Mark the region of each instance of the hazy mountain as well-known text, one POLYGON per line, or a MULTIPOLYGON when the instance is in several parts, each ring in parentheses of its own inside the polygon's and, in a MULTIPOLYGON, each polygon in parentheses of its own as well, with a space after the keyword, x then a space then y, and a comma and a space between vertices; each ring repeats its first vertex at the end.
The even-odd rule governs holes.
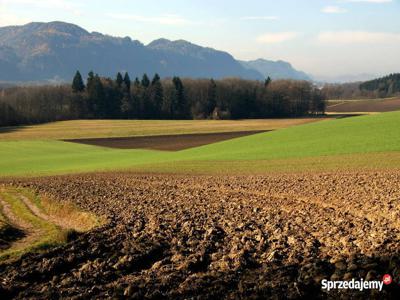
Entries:
POLYGON ((0 69, 0 80, 30 81, 35 80, 47 80, 51 79, 70 80, 77 68, 85 74, 92 69, 100 74, 114 76, 117 71, 126 70, 131 71, 136 70, 138 74, 145 72, 145 66, 150 69, 156 67, 156 63, 144 45, 137 41, 133 41, 129 38, 117 38, 95 33, 90 33, 75 25, 58 22, 49 23, 31 23, 24 26, 14 26, 0 28, 0 65, 8 66, 7 71, 0 69))
POLYGON ((270 77, 273 79, 285 79, 306 80, 311 80, 310 76, 305 73, 301 71, 296 70, 290 63, 284 61, 278 60, 280 61, 273 61, 262 59, 258 59, 253 61, 241 61, 241 64, 245 67, 249 69, 253 69, 261 73, 265 77, 270 77))
POLYGON ((249 70, 245 68, 229 54, 225 52, 199 46, 183 40, 171 41, 164 39, 159 39, 146 46, 154 52, 160 65, 157 70, 163 75, 168 75, 177 74, 186 77, 208 77, 219 78, 236 76, 239 77, 253 79, 262 79, 263 77, 260 73, 254 70, 249 70))
POLYGON ((60 22, 32 23, 22 26, 0 27, 0 81, 70 81, 77 69, 84 75, 93 70, 101 75, 114 77, 118 71, 128 71, 132 77, 140 76, 144 73, 153 74, 157 72, 163 77, 178 75, 184 77, 204 77, 208 78, 239 77, 249 79, 263 79, 267 74, 274 78, 284 78, 303 79, 308 78, 291 68, 290 64, 282 62, 271 63, 261 60, 246 63, 235 60, 229 53, 199 46, 183 40, 173 41, 162 39, 154 41, 147 45, 128 37, 122 38, 110 36, 95 32, 91 33, 76 25, 60 22))
POLYGON ((350 75, 352 74, 333 76, 329 76, 317 75, 313 76, 314 81, 325 83, 344 83, 361 82, 371 80, 379 76, 376 74, 361 73, 363 74, 350 75))

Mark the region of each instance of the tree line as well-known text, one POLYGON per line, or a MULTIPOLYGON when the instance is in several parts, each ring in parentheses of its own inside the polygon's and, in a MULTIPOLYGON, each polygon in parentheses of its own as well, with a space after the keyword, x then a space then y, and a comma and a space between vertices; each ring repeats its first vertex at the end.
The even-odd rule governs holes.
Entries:
POLYGON ((383 98, 392 97, 400 95, 400 74, 390 74, 390 75, 372 80, 363 82, 348 83, 340 84, 329 84, 325 85, 322 89, 323 96, 327 99, 368 99, 383 98))
POLYGON ((391 74, 387 76, 373 80, 367 81, 361 84, 360 86, 360 90, 374 92, 380 97, 388 97, 398 95, 400 94, 400 73, 396 74, 391 74))
POLYGON ((220 80, 206 79, 182 79, 178 77, 163 79, 157 74, 150 78, 147 74, 132 81, 128 73, 123 74, 118 73, 114 79, 102 77, 90 71, 85 83, 79 70, 73 78, 72 85, 28 87, 15 87, 0 90, 0 126, 11 125, 30 124, 73 119, 231 119, 295 117, 325 113, 325 101, 321 91, 308 82, 285 80, 272 81, 268 78, 265 82, 232 78, 220 80))

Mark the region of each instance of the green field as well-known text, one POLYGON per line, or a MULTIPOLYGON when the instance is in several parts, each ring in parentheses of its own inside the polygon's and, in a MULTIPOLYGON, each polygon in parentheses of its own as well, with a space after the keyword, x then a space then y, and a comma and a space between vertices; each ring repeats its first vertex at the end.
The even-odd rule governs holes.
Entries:
POLYGON ((42 140, 0 141, 0 176, 30 176, 79 172, 126 169, 147 172, 196 172, 200 173, 225 172, 301 171, 310 169, 325 170, 356 168, 400 168, 400 111, 374 115, 330 120, 296 126, 208 145, 196 148, 175 152, 168 152, 145 150, 120 150, 70 143, 54 140, 42 140))
POLYGON ((334 120, 299 126, 242 138, 189 150, 181 152, 180 157, 192 159, 235 160, 248 159, 252 160, 294 158, 313 156, 346 154, 395 151, 400 150, 400 134, 396 129, 400 124, 400 112, 391 113, 334 120))

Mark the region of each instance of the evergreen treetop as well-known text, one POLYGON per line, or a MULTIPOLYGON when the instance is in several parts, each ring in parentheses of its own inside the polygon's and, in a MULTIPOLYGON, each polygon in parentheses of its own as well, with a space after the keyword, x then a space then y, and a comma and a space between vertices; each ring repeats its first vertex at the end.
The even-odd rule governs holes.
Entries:
POLYGON ((81 75, 79 71, 77 71, 73 79, 72 88, 72 90, 76 93, 83 92, 85 90, 85 86, 81 75))

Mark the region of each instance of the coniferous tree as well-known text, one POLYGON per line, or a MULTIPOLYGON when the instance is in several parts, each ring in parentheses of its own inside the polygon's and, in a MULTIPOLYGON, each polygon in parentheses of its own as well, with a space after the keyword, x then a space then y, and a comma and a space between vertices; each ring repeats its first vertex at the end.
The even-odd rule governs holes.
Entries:
POLYGON ((90 106, 90 112, 91 110, 93 116, 96 117, 104 117, 105 115, 105 99, 104 88, 100 78, 97 74, 95 76, 92 71, 89 74, 87 86, 87 90, 90 106))
POLYGON ((150 85, 150 80, 147 75, 148 74, 144 74, 141 81, 141 93, 140 95, 142 115, 143 118, 147 119, 151 117, 152 105, 151 101, 150 100, 150 93, 149 89, 150 85))
POLYGON ((83 95, 84 89, 85 91, 85 86, 81 75, 79 71, 77 71, 73 79, 72 86, 72 90, 74 94, 75 95, 71 98, 70 105, 70 109, 71 113, 74 118, 79 118, 84 117, 86 109, 86 105, 84 96, 83 95))
POLYGON ((268 87, 270 85, 271 81, 272 81, 270 77, 268 76, 265 81, 264 84, 265 87, 268 87))
POLYGON ((131 81, 128 73, 126 72, 123 79, 122 80, 122 92, 121 107, 121 111, 124 117, 127 118, 132 118, 136 115, 134 110, 135 110, 136 105, 134 102, 135 96, 131 94, 131 81))
POLYGON ((206 114, 207 116, 211 116, 217 105, 217 86, 214 80, 212 78, 209 83, 208 90, 206 108, 206 114))
POLYGON ((94 117, 94 105, 95 107, 94 101, 95 101, 92 96, 93 96, 94 76, 94 72, 92 71, 91 70, 88 74, 86 86, 86 92, 87 96, 86 105, 86 111, 87 117, 94 117))
POLYGON ((132 94, 132 100, 134 108, 133 110, 134 112, 135 117, 140 118, 142 118, 144 109, 143 107, 142 94, 143 86, 142 88, 141 83, 138 77, 136 77, 133 83, 132 94))
POLYGON ((122 84, 124 81, 121 73, 119 72, 118 71, 116 78, 116 83, 119 89, 120 87, 121 89, 122 84))
POLYGON ((85 90, 85 86, 81 75, 79 71, 77 71, 73 79, 72 86, 72 88, 73 92, 78 93, 83 92, 85 90))
POLYGON ((151 83, 150 90, 150 100, 152 108, 151 117, 154 118, 160 118, 161 116, 162 105, 164 96, 163 92, 163 88, 161 83, 160 76, 156 73, 151 83))
POLYGON ((156 73, 153 78, 151 82, 151 85, 155 85, 156 83, 160 82, 161 79, 159 75, 157 74, 159 73, 156 73))
POLYGON ((107 118, 115 119, 120 117, 121 109, 121 102, 123 95, 122 90, 121 92, 121 87, 118 87, 117 82, 109 78, 103 78, 102 81, 103 81, 102 86, 103 84, 104 94, 104 108, 103 112, 104 112, 103 116, 107 118))
POLYGON ((175 118, 181 119, 185 119, 190 118, 190 115, 187 101, 186 100, 184 92, 184 87, 182 82, 180 78, 178 77, 174 77, 172 81, 175 89, 174 94, 174 96, 172 100, 172 104, 173 114, 175 118))
POLYGON ((126 87, 126 91, 129 95, 130 94, 131 82, 131 80, 128 73, 126 72, 124 76, 123 81, 126 87))
POLYGON ((150 85, 150 81, 147 75, 148 74, 144 74, 142 78, 141 83, 144 88, 148 88, 150 85))
POLYGON ((96 103, 95 109, 96 115, 99 117, 104 117, 106 116, 105 93, 104 89, 103 84, 98 74, 96 74, 95 79, 95 84, 96 100, 95 105, 96 103))

